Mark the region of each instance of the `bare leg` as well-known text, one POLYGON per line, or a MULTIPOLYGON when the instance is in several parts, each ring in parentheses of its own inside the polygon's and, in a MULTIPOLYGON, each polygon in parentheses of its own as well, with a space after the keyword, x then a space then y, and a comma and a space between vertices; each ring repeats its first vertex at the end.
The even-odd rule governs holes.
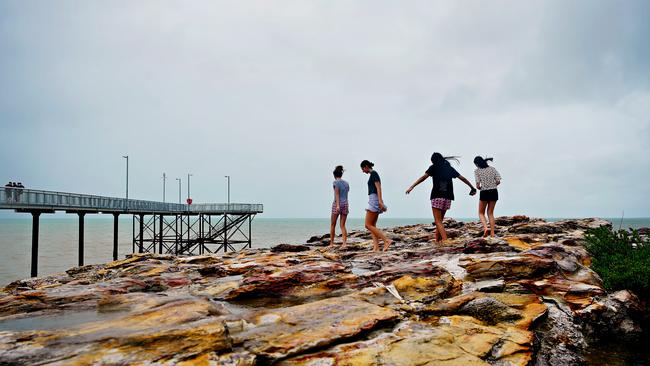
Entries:
POLYGON ((387 251, 390 246, 393 242, 393 240, 389 239, 385 236, 384 232, 377 228, 376 225, 379 215, 377 215, 373 222, 373 225, 378 232, 379 234, 378 236, 383 240, 384 244, 383 251, 387 251))
POLYGON ((378 237, 373 229, 374 227, 373 221, 376 222, 376 218, 379 214, 370 211, 366 211, 365 226, 365 228, 369 230, 371 234, 373 242, 373 251, 378 251, 379 249, 378 237), (373 219, 374 216, 374 221, 373 219))
POLYGON ((439 242, 443 241, 447 239, 447 235, 443 224, 444 212, 445 214, 446 210, 442 210, 435 208, 433 208, 433 213, 437 230, 436 241, 439 242))
POLYGON ((488 205, 487 201, 480 200, 479 203, 478 215, 483 226, 484 234, 483 232, 483 237, 485 237, 488 235, 488 231, 487 220, 485 214, 486 209, 488 205))
POLYGON ((432 208, 432 215, 433 213, 434 222, 433 224, 435 228, 435 238, 436 242, 437 242, 441 241, 440 236, 441 238, 440 233, 438 230, 438 228, 435 221, 436 221, 435 216, 436 218, 435 210, 437 209, 432 208))
POLYGON ((340 222, 340 226, 342 234, 342 248, 345 248, 347 244, 347 230, 345 224, 346 226, 347 215, 341 215, 340 222))
POLYGON ((494 211, 497 201, 490 201, 488 202, 488 206, 487 208, 490 226, 490 233, 491 237, 495 237, 495 224, 494 211))
POLYGON ((379 239, 371 230, 371 235, 373 242, 373 251, 377 251, 379 250, 378 243, 379 239))
MULTIPOLYGON (((444 219, 446 215, 447 210, 441 210, 442 218, 441 222, 443 223, 443 228, 444 226, 444 219)), ((441 240, 447 240, 446 230, 445 233, 445 238, 441 240)))
POLYGON ((382 240, 384 243, 383 251, 386 251, 389 244, 387 244, 387 240, 384 234, 381 230, 377 228, 377 223, 379 215, 380 214, 378 214, 373 217, 372 221, 372 225, 375 230, 375 236, 379 239, 377 240, 382 240))
POLYGON ((338 214, 331 214, 330 234, 330 243, 328 247, 329 248, 333 247, 335 239, 335 231, 336 223, 338 218, 338 214))
POLYGON ((374 241, 374 250, 379 251, 378 242, 379 239, 384 242, 384 246, 383 250, 386 251, 392 242, 392 240, 388 239, 382 231, 376 227, 376 224, 380 213, 376 213, 367 211, 366 220, 366 228, 373 233, 377 240, 378 241, 374 241))

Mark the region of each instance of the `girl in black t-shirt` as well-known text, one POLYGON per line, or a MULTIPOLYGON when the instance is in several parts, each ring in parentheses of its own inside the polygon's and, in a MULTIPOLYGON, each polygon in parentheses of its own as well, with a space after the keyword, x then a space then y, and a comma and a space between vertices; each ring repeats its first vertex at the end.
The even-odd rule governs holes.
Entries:
POLYGON ((365 227, 371 232, 373 243, 373 251, 379 251, 379 240, 381 239, 384 244, 383 250, 387 251, 393 240, 388 239, 382 231, 376 227, 376 225, 379 215, 387 210, 387 208, 383 202, 381 184, 380 178, 377 172, 373 170, 374 164, 367 160, 364 160, 361 164, 361 168, 363 172, 370 175, 368 183, 369 206, 366 210, 365 227))
POLYGON ((448 160, 453 160, 458 161, 456 157, 443 157, 442 154, 436 152, 431 157, 432 164, 423 175, 414 182, 406 191, 407 195, 418 185, 431 176, 433 184, 430 196, 432 211, 434 217, 436 229, 436 242, 447 240, 447 235, 443 224, 443 220, 447 210, 451 208, 451 203, 454 199, 453 187, 453 183, 452 179, 457 178, 467 184, 471 189, 469 194, 472 196, 476 194, 476 190, 470 182, 453 168, 448 160))

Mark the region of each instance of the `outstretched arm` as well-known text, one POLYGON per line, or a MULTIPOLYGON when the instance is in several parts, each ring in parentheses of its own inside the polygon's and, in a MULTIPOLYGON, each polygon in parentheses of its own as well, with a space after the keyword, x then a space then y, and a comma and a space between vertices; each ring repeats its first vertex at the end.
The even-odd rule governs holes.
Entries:
POLYGON ((410 194, 411 191, 418 185, 424 181, 430 176, 426 173, 419 178, 407 189, 406 194, 410 194))
POLYGON ((471 188, 470 195, 472 196, 476 194, 476 189, 466 178, 461 175, 459 175, 458 178, 471 188))

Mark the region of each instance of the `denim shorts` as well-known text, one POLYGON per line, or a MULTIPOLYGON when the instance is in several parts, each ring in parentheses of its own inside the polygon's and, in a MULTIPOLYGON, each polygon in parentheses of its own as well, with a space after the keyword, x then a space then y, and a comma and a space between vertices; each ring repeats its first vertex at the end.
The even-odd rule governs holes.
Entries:
POLYGON ((373 193, 369 195, 369 204, 367 209, 366 210, 371 212, 378 213, 380 214, 384 212, 380 207, 379 202, 378 195, 373 193))

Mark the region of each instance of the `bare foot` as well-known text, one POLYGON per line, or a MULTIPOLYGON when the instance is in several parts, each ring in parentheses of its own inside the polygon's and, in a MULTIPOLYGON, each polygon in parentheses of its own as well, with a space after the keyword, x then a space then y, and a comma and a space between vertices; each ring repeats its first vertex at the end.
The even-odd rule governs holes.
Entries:
POLYGON ((373 238, 373 251, 379 251, 379 243, 378 239, 376 242, 373 238))
POLYGON ((388 239, 388 240, 384 242, 384 246, 383 250, 384 252, 388 250, 389 246, 393 243, 393 240, 388 239))
POLYGON ((488 228, 484 228, 483 238, 484 236, 484 238, 488 236, 489 232, 489 229, 488 228))

